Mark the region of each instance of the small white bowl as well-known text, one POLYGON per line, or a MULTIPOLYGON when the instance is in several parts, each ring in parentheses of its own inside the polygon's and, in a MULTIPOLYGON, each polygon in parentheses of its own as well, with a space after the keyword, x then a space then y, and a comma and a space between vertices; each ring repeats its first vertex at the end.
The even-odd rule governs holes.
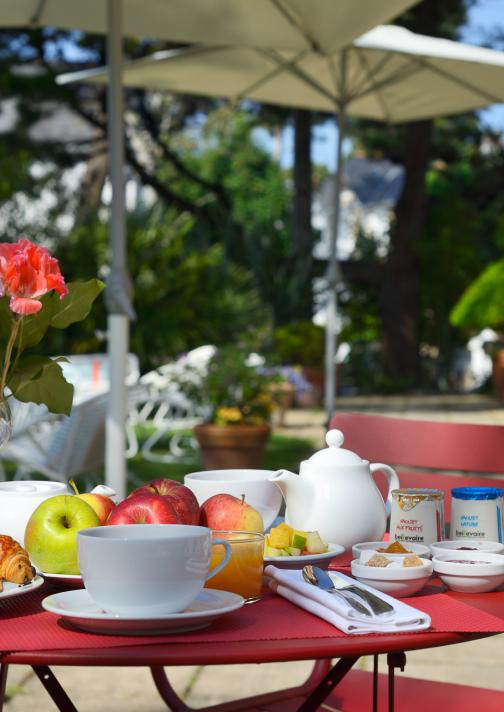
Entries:
MULTIPOLYGON (((395 554, 383 552, 379 552, 393 559, 398 559, 413 554, 423 558, 431 558, 431 552, 428 546, 421 544, 406 542, 400 542, 404 547, 409 550, 408 553, 402 554, 401 553, 395 554)), ((363 550, 377 550, 380 548, 385 548, 392 542, 382 541, 373 541, 371 542, 365 542, 356 544, 352 546, 352 554, 354 558, 359 559, 363 550)))
POLYGON ((455 550, 461 550, 461 547, 467 547, 466 551, 472 549, 487 553, 504 554, 504 544, 498 542, 494 542, 482 539, 460 539, 458 540, 449 540, 434 542, 431 547, 432 556, 448 553, 455 550))
POLYGON ((184 477, 184 483, 195 495, 200 506, 213 495, 225 493, 240 498, 243 494, 247 503, 259 511, 262 516, 265 530, 269 528, 278 515, 282 502, 282 495, 278 486, 270 480, 274 472, 270 470, 248 469, 223 469, 195 472, 188 474, 184 477))
POLYGON ((460 551, 454 550, 433 556, 433 563, 434 571, 439 577, 450 589, 460 592, 481 593, 496 590, 504 581, 504 557, 499 554, 476 551, 460 551), (476 563, 463 563, 472 561, 476 563))
POLYGON ((415 567, 407 567, 403 568, 397 567, 390 568, 386 567, 374 567, 363 564, 358 560, 351 561, 351 571, 353 576, 362 583, 366 584, 392 596, 400 598, 410 596, 419 592, 425 585, 431 576, 433 569, 433 565, 430 560, 424 559, 422 565, 415 567))

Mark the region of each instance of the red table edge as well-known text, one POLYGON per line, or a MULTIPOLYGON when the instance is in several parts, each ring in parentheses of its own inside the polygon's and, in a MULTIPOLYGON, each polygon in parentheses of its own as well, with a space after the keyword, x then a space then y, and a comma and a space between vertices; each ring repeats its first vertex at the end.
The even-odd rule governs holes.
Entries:
POLYGON ((349 657, 424 649, 466 642, 492 636, 498 633, 459 633, 439 632, 429 633, 354 636, 342 638, 325 638, 282 641, 269 640, 236 642, 219 645, 212 643, 196 643, 155 644, 99 649, 44 650, 0 653, 0 664, 83 666, 167 666, 259 663, 349 657))

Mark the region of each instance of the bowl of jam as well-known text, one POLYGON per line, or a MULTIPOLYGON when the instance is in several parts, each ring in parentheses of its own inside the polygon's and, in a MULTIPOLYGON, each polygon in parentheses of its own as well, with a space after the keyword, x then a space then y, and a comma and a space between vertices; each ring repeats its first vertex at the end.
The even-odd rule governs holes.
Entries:
POLYGON ((432 556, 447 553, 451 551, 471 551, 475 552, 480 551, 487 553, 504 554, 504 544, 484 539, 467 539, 448 540, 436 542, 430 545, 432 556))
POLYGON ((495 590, 504 584, 504 556, 500 554, 490 553, 479 550, 451 549, 440 554, 434 555, 432 560, 434 573, 438 575, 445 585, 452 590, 461 592, 482 593, 495 590))
POLYGON ((373 541, 354 544, 352 547, 352 554, 354 559, 359 559, 363 551, 372 550, 393 558, 402 558, 415 554, 423 558, 431 558, 431 551, 427 545, 409 542, 391 541, 373 541))

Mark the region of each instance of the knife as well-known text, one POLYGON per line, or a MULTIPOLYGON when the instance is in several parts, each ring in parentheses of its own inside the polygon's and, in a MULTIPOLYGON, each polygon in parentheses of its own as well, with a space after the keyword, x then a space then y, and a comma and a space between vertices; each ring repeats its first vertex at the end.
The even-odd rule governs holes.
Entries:
POLYGON ((334 588, 338 590, 344 590, 354 594, 367 602, 373 612, 377 615, 388 613, 394 610, 393 606, 373 593, 354 584, 350 584, 343 578, 334 572, 330 574, 326 571, 318 567, 313 567, 313 570, 322 588, 334 588))

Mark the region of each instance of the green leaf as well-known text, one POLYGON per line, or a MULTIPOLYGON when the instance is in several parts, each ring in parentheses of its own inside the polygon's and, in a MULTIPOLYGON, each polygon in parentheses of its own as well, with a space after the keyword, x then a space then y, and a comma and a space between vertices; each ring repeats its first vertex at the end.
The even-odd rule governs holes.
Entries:
POLYGON ((35 315, 23 317, 17 343, 18 349, 23 350, 28 347, 38 344, 42 339, 50 325, 53 313, 59 298, 54 292, 46 295, 41 299, 42 309, 35 315))
POLYGON ((45 404, 51 413, 69 415, 72 407, 74 388, 72 384, 68 383, 64 377, 61 367, 58 362, 62 358, 52 359, 42 356, 28 356, 19 360, 14 371, 10 376, 7 384, 17 399, 23 402, 33 402, 39 404, 45 404))
POLYGON ((453 308, 450 317, 451 323, 457 327, 479 329, 490 327, 500 331, 504 328, 504 258, 488 265, 475 281, 469 285, 457 303, 453 308))
POLYGON ((7 343, 10 335, 12 324, 12 313, 9 308, 8 303, 8 298, 4 297, 0 299, 0 341, 7 343))
POLYGON ((71 324, 82 320, 89 314, 92 305, 94 301, 104 288, 104 283, 97 279, 92 279, 86 282, 74 282, 67 285, 69 291, 66 297, 62 300, 58 300, 54 306, 53 313, 51 319, 50 326, 56 328, 65 328, 71 324))

